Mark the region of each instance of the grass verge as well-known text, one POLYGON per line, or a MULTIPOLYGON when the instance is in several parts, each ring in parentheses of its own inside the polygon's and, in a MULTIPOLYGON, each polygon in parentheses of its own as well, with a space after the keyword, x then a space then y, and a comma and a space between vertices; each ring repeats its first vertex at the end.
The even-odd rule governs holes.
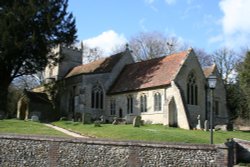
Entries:
POLYGON ((38 135, 63 137, 69 137, 69 136, 65 134, 48 127, 47 127, 43 124, 36 122, 29 121, 25 121, 13 119, 7 119, 3 120, 0 120, 0 133, 9 134, 14 134, 33 135, 38 135))
MULTIPOLYGON (((100 138, 105 138, 121 140, 135 140, 154 141, 173 142, 196 143, 209 143, 210 133, 205 131, 197 130, 186 130, 178 128, 172 128, 166 127, 162 125, 146 125, 136 128, 131 125, 120 125, 104 124, 100 127, 96 127, 92 124, 84 125, 80 123, 76 122, 66 121, 60 121, 56 122, 53 122, 54 125, 73 131, 77 132, 83 135, 100 138)), ((227 132, 223 131, 215 131, 214 134, 214 142, 217 144, 226 142, 226 139, 231 138, 238 138, 246 140, 250 140, 250 132, 230 131, 227 132)))

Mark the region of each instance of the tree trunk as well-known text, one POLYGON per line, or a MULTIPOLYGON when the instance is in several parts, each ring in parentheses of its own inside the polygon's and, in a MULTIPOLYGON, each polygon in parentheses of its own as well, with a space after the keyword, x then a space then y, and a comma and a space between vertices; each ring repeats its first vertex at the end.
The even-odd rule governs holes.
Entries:
POLYGON ((6 117, 7 113, 7 100, 8 92, 8 88, 11 82, 11 79, 8 79, 11 77, 7 77, 0 74, 0 116, 2 112, 4 114, 5 114, 6 117))

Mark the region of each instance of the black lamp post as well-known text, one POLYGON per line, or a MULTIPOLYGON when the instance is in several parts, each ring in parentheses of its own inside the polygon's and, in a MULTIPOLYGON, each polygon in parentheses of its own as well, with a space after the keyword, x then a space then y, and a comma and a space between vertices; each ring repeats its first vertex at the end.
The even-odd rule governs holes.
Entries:
POLYGON ((211 94, 210 95, 210 144, 213 144, 213 92, 216 86, 217 81, 217 77, 214 75, 210 75, 208 78, 208 83, 210 90, 211 94))

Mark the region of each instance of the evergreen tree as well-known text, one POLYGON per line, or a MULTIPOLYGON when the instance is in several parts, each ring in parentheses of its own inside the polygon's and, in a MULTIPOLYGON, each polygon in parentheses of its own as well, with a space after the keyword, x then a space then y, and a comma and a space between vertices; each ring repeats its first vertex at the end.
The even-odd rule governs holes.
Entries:
POLYGON ((247 108, 244 112, 242 116, 242 117, 250 119, 250 52, 247 52, 247 53, 245 57, 244 61, 241 65, 239 69, 239 76, 240 86, 244 93, 246 98, 246 102, 247 108))
POLYGON ((227 104, 230 111, 229 113, 230 119, 234 120, 239 117, 242 118, 246 118, 247 112, 249 110, 245 93, 241 88, 238 81, 236 83, 232 83, 227 85, 226 87, 227 95, 227 104))
POLYGON ((67 13, 68 0, 1 0, 0 3, 0 111, 6 111, 6 105, 8 88, 14 78, 24 75, 28 75, 33 74, 44 69, 49 60, 48 57, 53 59, 56 55, 49 55, 50 49, 58 44, 70 45, 75 41, 76 37, 75 19, 73 17, 72 13, 67 13))

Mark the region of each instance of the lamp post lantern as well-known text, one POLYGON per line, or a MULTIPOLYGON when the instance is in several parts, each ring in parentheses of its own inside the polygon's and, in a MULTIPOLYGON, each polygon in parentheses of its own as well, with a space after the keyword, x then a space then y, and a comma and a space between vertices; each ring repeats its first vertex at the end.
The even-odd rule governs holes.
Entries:
POLYGON ((217 81, 217 77, 214 75, 210 75, 208 78, 208 85, 210 89, 211 94, 210 95, 210 144, 213 144, 213 92, 216 86, 217 81))

